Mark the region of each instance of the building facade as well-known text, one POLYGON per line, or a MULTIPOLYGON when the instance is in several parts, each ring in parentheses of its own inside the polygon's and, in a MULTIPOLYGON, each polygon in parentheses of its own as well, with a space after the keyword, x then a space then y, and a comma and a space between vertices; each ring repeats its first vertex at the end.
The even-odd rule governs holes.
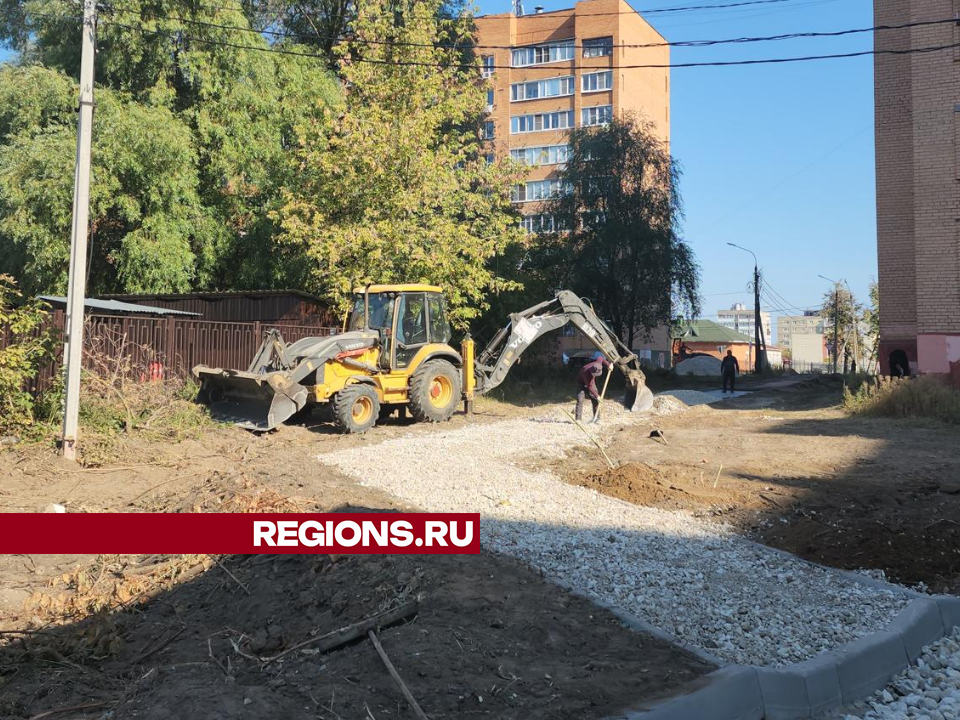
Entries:
MULTIPOLYGON (((896 365, 908 364, 910 372, 952 374, 960 380, 960 183, 960 26, 953 21, 875 32, 875 49, 909 54, 876 54, 875 59, 875 101, 878 248, 881 334, 878 353, 882 371, 889 374, 896 365), (939 51, 915 52, 936 47, 946 47, 939 51)), ((875 0, 875 25, 902 25, 954 18, 960 10, 956 0, 875 0)))
POLYGON ((777 321, 777 344, 785 350, 792 351, 792 342, 794 335, 817 333, 824 334, 824 319, 815 311, 807 311, 802 316, 778 316, 777 321))
POLYGON ((488 92, 488 118, 485 134, 496 157, 512 157, 530 167, 526 182, 514 187, 512 200, 519 206, 527 232, 553 231, 554 219, 543 211, 543 203, 563 191, 558 175, 567 157, 569 131, 576 127, 602 126, 629 112, 650 122, 657 137, 669 144, 670 53, 663 37, 623 0, 580 0, 573 8, 515 16, 512 12, 476 18, 478 51, 491 86, 488 92), (630 68, 637 65, 663 66, 630 68))
MULTIPOLYGON (((753 339, 755 335, 755 313, 753 308, 748 308, 742 303, 736 303, 728 309, 718 311, 716 323, 753 339)), ((761 311, 761 325, 763 329, 765 343, 769 345, 773 344, 773 327, 770 313, 761 311)))

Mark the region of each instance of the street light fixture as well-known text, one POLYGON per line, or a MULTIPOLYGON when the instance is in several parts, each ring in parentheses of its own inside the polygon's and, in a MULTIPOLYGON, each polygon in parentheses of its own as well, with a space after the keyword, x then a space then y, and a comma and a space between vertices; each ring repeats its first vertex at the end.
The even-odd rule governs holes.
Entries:
POLYGON ((755 322, 754 345, 756 349, 755 358, 755 366, 754 370, 756 374, 761 374, 764 363, 764 353, 762 350, 762 328, 760 310, 760 282, 757 256, 753 251, 731 242, 725 243, 730 246, 741 250, 747 252, 753 256, 755 262, 754 267, 755 322))

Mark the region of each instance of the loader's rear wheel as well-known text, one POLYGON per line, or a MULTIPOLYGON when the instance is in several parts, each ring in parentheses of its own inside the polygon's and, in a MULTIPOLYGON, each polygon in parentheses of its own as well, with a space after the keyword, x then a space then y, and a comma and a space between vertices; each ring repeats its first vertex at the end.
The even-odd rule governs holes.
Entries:
POLYGON ((379 414, 380 404, 376 391, 368 384, 354 384, 347 386, 335 395, 332 402, 335 424, 345 433, 363 433, 375 425, 379 414))
POLYGON ((461 381, 459 372, 449 361, 437 359, 426 362, 417 370, 410 382, 409 407, 412 415, 418 421, 439 422, 448 421, 455 411, 461 396, 461 381))

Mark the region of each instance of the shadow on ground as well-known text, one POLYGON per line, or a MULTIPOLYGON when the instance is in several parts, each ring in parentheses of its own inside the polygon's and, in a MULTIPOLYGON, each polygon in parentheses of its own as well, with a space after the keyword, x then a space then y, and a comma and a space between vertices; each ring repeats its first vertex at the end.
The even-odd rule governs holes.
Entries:
MULTIPOLYGON (((379 639, 428 716, 537 720, 601 718, 618 709, 668 694, 712 669, 708 664, 657 638, 627 630, 612 614, 543 580, 537 573, 511 560, 485 553, 478 556, 233 556, 131 610, 107 613, 33 634, 4 637, 0 652, 0 717, 27 719, 52 710, 65 717, 156 718, 320 718, 324 720, 360 720, 414 717, 368 639, 325 653, 306 648, 267 665, 256 658, 274 656, 296 644, 413 600, 420 602, 417 616, 383 629, 379 639)), ((123 581, 113 565, 104 564, 98 582, 108 584, 123 581)), ((170 558, 147 558, 141 573, 170 558)))

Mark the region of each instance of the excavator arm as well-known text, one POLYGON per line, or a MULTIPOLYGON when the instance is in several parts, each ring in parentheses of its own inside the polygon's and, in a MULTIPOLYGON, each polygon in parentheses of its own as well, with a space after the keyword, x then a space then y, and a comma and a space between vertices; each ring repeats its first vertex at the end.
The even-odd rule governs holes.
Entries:
POLYGON ((552 299, 510 316, 510 321, 477 356, 474 370, 477 394, 487 393, 500 385, 523 352, 542 335, 563 327, 569 323, 578 328, 606 358, 623 372, 627 381, 627 394, 623 403, 630 409, 636 411, 646 410, 653 406, 653 397, 645 382, 645 376, 640 367, 638 359, 582 299, 570 291, 562 290, 552 299))

